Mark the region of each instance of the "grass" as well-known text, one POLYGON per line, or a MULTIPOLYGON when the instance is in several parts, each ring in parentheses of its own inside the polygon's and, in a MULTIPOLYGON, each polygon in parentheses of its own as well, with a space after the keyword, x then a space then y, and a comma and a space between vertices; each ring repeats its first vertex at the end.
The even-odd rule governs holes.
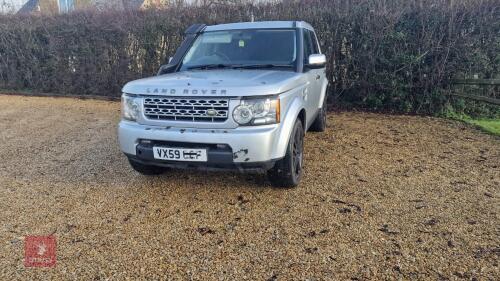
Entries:
POLYGON ((478 119, 480 120, 474 119, 470 119, 466 120, 462 120, 465 122, 476 126, 487 132, 495 135, 500 136, 500 119, 478 119))
POLYGON ((452 111, 448 111, 445 115, 445 117, 452 119, 457 120, 473 125, 482 130, 488 133, 498 136, 500 136, 500 120, 499 118, 489 119, 475 119, 465 114, 460 114, 452 111))

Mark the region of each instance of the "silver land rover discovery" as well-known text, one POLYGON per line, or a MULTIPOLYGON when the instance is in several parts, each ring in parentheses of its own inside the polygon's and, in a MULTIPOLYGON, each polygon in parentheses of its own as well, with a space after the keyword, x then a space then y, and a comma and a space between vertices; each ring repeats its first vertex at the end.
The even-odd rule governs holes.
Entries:
POLYGON ((196 168, 220 170, 237 170, 247 172, 266 172, 271 183, 278 187, 293 187, 298 185, 303 173, 303 144, 305 131, 324 131, 326 124, 326 92, 328 81, 325 74, 326 58, 321 52, 314 29, 305 22, 286 22, 274 21, 225 24, 210 26, 196 24, 187 29, 183 43, 167 64, 161 67, 156 76, 127 83, 123 88, 122 103, 122 119, 119 125, 119 144, 135 171, 148 175, 160 174, 168 168, 196 168))

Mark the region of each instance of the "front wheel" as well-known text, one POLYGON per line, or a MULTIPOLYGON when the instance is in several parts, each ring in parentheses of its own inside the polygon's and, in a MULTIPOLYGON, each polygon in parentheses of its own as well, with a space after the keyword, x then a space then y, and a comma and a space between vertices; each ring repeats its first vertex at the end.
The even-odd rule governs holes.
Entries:
POLYGON ((297 120, 295 124, 287 147, 287 151, 285 157, 277 162, 273 168, 268 171, 268 177, 273 186, 283 188, 289 188, 296 187, 299 183, 302 177, 303 169, 303 154, 304 132, 302 121, 297 120))

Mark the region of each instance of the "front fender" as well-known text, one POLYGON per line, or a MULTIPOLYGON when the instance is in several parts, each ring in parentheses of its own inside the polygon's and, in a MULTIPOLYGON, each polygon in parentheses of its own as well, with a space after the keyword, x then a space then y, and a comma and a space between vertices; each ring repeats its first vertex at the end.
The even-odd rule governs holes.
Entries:
POLYGON ((318 106, 318 108, 321 108, 323 105, 324 101, 327 97, 327 88, 329 84, 329 83, 328 79, 324 79, 324 80, 321 86, 321 95, 320 102, 318 106))
MULTIPOLYGON (((289 140, 292 133, 293 128, 298 117, 301 111, 305 108, 305 104, 302 93, 305 88, 305 85, 293 90, 289 93, 280 96, 282 106, 283 105, 288 105, 283 109, 282 107, 281 118, 281 126, 279 137, 275 139, 274 147, 276 148, 273 159, 277 159, 282 158, 285 156, 289 140)), ((306 125, 304 123, 304 128, 306 125)))

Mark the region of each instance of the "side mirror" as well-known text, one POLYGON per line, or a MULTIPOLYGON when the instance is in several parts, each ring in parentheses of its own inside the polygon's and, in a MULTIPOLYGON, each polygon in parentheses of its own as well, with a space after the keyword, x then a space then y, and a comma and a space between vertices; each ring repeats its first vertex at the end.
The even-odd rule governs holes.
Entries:
POLYGON ((307 67, 312 69, 316 69, 323 68, 326 66, 327 62, 326 56, 323 54, 313 54, 309 56, 308 63, 307 67))

